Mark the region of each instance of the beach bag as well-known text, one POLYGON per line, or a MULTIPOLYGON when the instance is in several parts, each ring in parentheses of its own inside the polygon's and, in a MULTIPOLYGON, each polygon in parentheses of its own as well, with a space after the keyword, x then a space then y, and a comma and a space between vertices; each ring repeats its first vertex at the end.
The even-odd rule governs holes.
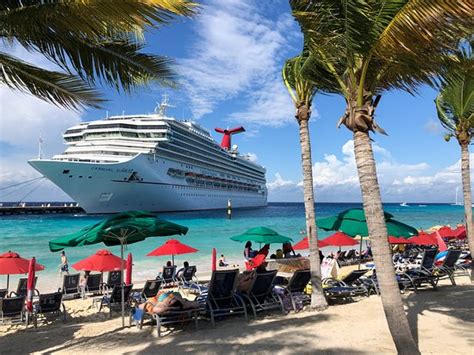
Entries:
POLYGON ((285 289, 279 286, 275 286, 274 288, 274 292, 281 298, 283 305, 284 309, 289 312, 289 311, 293 310, 293 306, 290 298, 285 289))

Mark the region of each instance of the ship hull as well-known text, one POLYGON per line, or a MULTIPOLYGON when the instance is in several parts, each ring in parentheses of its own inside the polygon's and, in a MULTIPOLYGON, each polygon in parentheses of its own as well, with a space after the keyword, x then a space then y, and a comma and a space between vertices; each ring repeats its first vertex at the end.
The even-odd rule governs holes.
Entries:
POLYGON ((202 169, 197 166, 191 167, 183 163, 147 154, 140 154, 125 162, 107 164, 102 163, 75 162, 56 160, 30 160, 29 164, 59 187, 75 201, 88 213, 92 214, 113 213, 131 210, 145 210, 159 212, 186 211, 217 209, 225 209, 230 199, 233 208, 243 208, 262 207, 267 205, 267 191, 238 191, 224 188, 200 187, 188 184, 184 177, 169 176, 168 172, 170 168, 175 169, 183 168, 183 164, 197 173, 203 173, 202 169))

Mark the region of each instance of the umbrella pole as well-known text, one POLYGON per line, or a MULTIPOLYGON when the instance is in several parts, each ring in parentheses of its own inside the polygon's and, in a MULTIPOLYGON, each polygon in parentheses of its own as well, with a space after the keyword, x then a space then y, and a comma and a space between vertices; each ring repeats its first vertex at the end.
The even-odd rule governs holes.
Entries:
POLYGON ((175 265, 174 260, 174 254, 172 254, 172 265, 174 266, 175 265))
POLYGON ((363 239, 361 236, 360 243, 359 257, 358 266, 358 270, 360 270, 361 266, 361 261, 362 245, 363 239))
POLYGON ((124 241, 121 237, 120 239, 121 251, 121 306, 122 324, 122 328, 126 327, 125 326, 125 313, 124 294, 124 284, 123 286, 124 280, 123 276, 124 270, 123 260, 124 256, 124 241))
POLYGON ((7 276, 7 285, 6 283, 7 293, 9 289, 9 273, 7 276))

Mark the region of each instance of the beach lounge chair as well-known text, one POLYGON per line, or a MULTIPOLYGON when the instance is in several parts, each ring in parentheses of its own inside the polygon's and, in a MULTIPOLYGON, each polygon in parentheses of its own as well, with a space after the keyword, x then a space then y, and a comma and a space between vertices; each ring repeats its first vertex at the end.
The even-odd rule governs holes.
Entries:
POLYGON ((448 277, 453 285, 456 285, 455 278, 455 266, 462 252, 461 250, 450 249, 447 254, 444 260, 442 265, 434 268, 433 273, 440 279, 448 277))
POLYGON ((108 274, 107 281, 101 285, 104 289, 104 291, 107 291, 112 289, 116 286, 120 286, 122 278, 121 277, 121 270, 118 270, 114 271, 110 271, 108 274))
MULTIPOLYGON (((11 291, 10 293, 10 297, 15 296, 13 297, 25 296, 26 298, 27 294, 27 278, 20 278, 18 281, 18 283, 16 291, 11 291)), ((35 277, 34 284, 34 288, 35 288, 37 280, 38 277, 35 277)), ((37 296, 39 293, 39 291, 35 289, 34 292, 37 296)))
POLYGON ((34 304, 33 311, 33 316, 34 326, 37 327, 37 322, 40 317, 47 321, 52 318, 56 318, 61 317, 64 322, 66 321, 66 309, 62 301, 63 295, 61 292, 53 292, 55 293, 44 294, 40 294, 38 302, 34 304))
POLYGON ((161 278, 163 282, 163 287, 167 287, 174 286, 177 281, 175 277, 176 269, 176 265, 172 265, 174 266, 164 266, 163 269, 162 273, 157 278, 161 278))
POLYGON ((161 288, 162 284, 162 282, 159 278, 155 280, 147 280, 141 292, 141 294, 142 298, 146 300, 147 299, 151 297, 154 297, 158 293, 161 288))
POLYGON ((132 284, 123 286, 119 285, 113 287, 111 294, 103 296, 100 300, 99 312, 105 307, 109 308, 109 312, 110 318, 112 315, 112 311, 115 309, 121 309, 121 305, 122 293, 121 289, 124 288, 124 300, 126 308, 128 308, 130 304, 129 299, 130 299, 130 295, 133 285, 132 284))
POLYGON ((282 288, 286 295, 290 298, 291 306, 295 312, 297 312, 302 309, 304 305, 310 303, 311 299, 311 296, 305 293, 305 289, 311 279, 310 270, 296 270, 290 279, 287 285, 283 287, 281 286, 277 286, 278 288, 282 288))
POLYGON ((369 296, 370 293, 369 290, 361 279, 362 276, 366 274, 369 270, 367 269, 360 270, 354 270, 350 273, 340 280, 338 280, 331 278, 327 278, 322 280, 325 295, 328 299, 347 300, 353 301, 353 297, 360 296, 369 296))
MULTIPOLYGON (((434 288, 436 288, 439 278, 438 276, 433 273, 434 269, 434 265, 435 259, 437 252, 437 247, 432 249, 426 249, 423 254, 420 266, 408 270, 401 276, 408 279, 411 279, 415 291, 424 284, 430 284, 434 288)), ((407 283, 407 288, 409 287, 409 283, 407 283)))
POLYGON ((283 313, 285 313, 283 302, 281 298, 273 292, 273 284, 278 270, 273 270, 266 272, 257 274, 252 285, 247 293, 239 293, 247 305, 248 304, 251 308, 254 316, 256 319, 258 311, 264 311, 279 310, 283 313))
POLYGON ((195 274, 197 270, 196 266, 189 266, 182 271, 181 275, 175 277, 178 282, 178 287, 181 291, 181 289, 186 289, 190 291, 192 291, 199 294, 201 293, 201 287, 198 283, 198 280, 195 274))
MULTIPOLYGON (((161 305, 159 313, 155 313, 155 306, 160 302, 156 303, 157 299, 143 303, 141 308, 138 305, 130 311, 130 326, 134 320, 138 328, 142 329, 145 318, 152 318, 152 324, 156 323, 156 331, 159 338, 161 335, 161 327, 176 324, 182 325, 185 323, 194 322, 196 330, 198 329, 199 314, 203 311, 199 304, 186 302, 185 299, 181 300, 175 296, 170 298, 166 297, 165 298, 172 301, 166 305, 168 306, 161 305), (192 307, 190 308, 183 308, 185 307, 192 307), (149 309, 153 309, 153 312, 149 309)), ((173 291, 167 291, 165 294, 169 292, 175 294, 173 291)))
POLYGON ((64 275, 63 278, 63 284, 62 288, 61 288, 57 291, 60 292, 64 295, 64 298, 68 298, 68 299, 80 297, 81 291, 79 286, 80 274, 73 274, 69 275, 64 275))
POLYGON ((102 293, 102 276, 101 272, 96 274, 89 274, 87 278, 87 282, 85 288, 85 293, 94 294, 98 294, 102 293))
POLYGON ((201 295, 196 298, 196 300, 206 307, 206 312, 210 317, 212 326, 214 326, 216 318, 226 316, 243 314, 247 321, 247 312, 245 304, 243 300, 236 292, 239 270, 237 269, 230 270, 221 270, 213 271, 210 282, 208 287, 204 289, 201 295))
POLYGON ((12 297, 4 298, 0 299, 0 324, 5 324, 9 323, 12 324, 25 323, 25 311, 24 313, 25 296, 19 296, 17 297, 12 297))

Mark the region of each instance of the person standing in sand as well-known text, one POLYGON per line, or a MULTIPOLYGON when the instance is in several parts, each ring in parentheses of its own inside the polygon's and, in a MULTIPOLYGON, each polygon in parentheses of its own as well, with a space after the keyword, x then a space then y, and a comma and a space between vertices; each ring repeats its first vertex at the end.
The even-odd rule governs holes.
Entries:
POLYGON ((61 251, 61 263, 59 266, 60 271, 59 272, 60 276, 64 275, 63 274, 64 272, 67 276, 69 273, 69 271, 68 260, 66 256, 64 251, 61 251))

